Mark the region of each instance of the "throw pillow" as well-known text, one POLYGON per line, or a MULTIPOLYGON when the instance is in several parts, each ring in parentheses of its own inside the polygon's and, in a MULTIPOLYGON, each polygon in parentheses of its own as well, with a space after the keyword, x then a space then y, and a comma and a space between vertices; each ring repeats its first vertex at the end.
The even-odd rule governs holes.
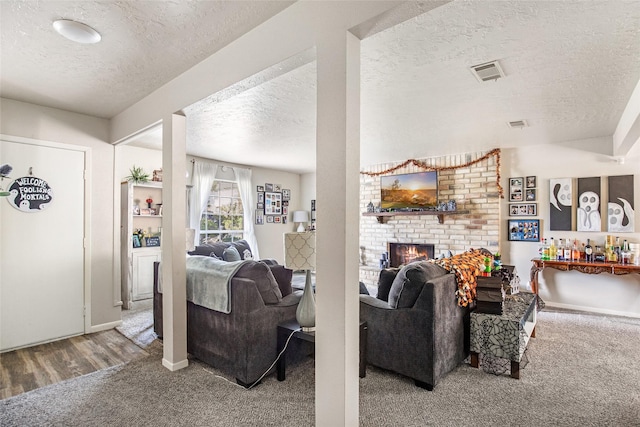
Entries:
POLYGON ((194 250, 187 253, 190 255, 208 256, 212 252, 213 246, 206 244, 204 245, 200 245, 196 246, 194 250))
POLYGON ((243 253, 243 259, 246 260, 251 260, 253 259, 251 251, 247 249, 245 249, 243 253))
POLYGON ((364 283, 360 281, 359 284, 359 292, 360 294, 369 295, 368 289, 364 283))
POLYGON ((231 246, 230 246, 224 250, 222 256, 223 254, 223 259, 228 262, 233 261, 240 261, 242 260, 240 255, 238 251, 235 247, 231 246))
POLYGON ((396 276, 389 292, 389 305, 394 308, 401 308, 412 307, 420 293, 424 284, 433 278, 446 274, 446 270, 443 268, 430 262, 423 261, 419 262, 413 262, 403 267, 396 276), (402 307, 399 307, 400 298, 403 291, 405 294, 402 299, 402 307))
MULTIPOLYGON (((244 255, 245 251, 249 251, 251 254, 251 249, 247 241, 243 239, 236 241, 230 243, 230 247, 231 245, 237 249, 239 254, 244 255)), ((251 259, 253 258, 252 256, 251 259)))
POLYGON ((282 295, 275 278, 269 267, 263 263, 255 261, 247 261, 240 267, 235 276, 236 277, 248 279, 254 281, 261 296, 265 304, 276 304, 281 301, 282 295))
POLYGON ((409 308, 413 307, 421 292, 426 282, 415 282, 411 280, 407 279, 404 282, 395 308, 409 308))
POLYGON ((383 269, 380 273, 378 285, 377 298, 384 301, 388 301, 389 297, 389 293, 394 280, 400 269, 400 268, 393 267, 391 268, 383 269))
POLYGON ((281 265, 275 264, 270 264, 260 261, 262 263, 268 265, 277 283, 283 297, 284 297, 292 293, 292 284, 291 286, 293 270, 287 268, 281 265))

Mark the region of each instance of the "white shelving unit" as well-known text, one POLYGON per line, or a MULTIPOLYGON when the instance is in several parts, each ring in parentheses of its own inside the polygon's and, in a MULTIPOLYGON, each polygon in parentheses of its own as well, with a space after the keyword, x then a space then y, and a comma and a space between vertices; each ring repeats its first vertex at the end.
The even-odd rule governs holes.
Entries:
POLYGON ((136 301, 153 298, 153 263, 161 259, 161 246, 145 247, 133 247, 133 229, 141 229, 156 233, 161 230, 162 222, 162 215, 134 214, 134 208, 147 209, 146 199, 153 199, 152 207, 158 213, 158 204, 162 204, 162 183, 156 182, 150 182, 139 184, 134 184, 124 181, 121 186, 121 288, 123 308, 132 309, 136 301))

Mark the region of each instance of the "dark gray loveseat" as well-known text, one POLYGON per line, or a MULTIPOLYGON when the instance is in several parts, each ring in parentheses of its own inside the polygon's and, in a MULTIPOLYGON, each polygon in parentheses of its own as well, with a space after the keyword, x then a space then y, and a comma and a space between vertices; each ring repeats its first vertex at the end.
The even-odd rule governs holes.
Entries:
POLYGON ((367 346, 367 362, 372 365, 393 371, 414 379, 416 385, 431 390, 445 374, 449 372, 462 362, 468 353, 468 339, 469 309, 458 307, 455 293, 457 288, 456 277, 441 267, 429 262, 421 261, 409 264, 401 268, 386 269, 381 272, 378 293, 378 297, 360 294, 360 319, 366 321, 368 327, 367 346))
MULTIPOLYGON (((231 310, 228 314, 201 306, 187 301, 187 350, 194 357, 235 377, 237 382, 246 387, 257 381, 276 359, 277 341, 277 323, 295 318, 295 312, 303 291, 291 291, 291 271, 272 261, 265 262, 249 260, 244 262, 231 281, 231 310)), ((162 295, 158 288, 158 264, 154 278, 154 329, 160 338, 163 334, 162 315, 162 295)), ((199 247, 201 252, 207 249, 199 247)))

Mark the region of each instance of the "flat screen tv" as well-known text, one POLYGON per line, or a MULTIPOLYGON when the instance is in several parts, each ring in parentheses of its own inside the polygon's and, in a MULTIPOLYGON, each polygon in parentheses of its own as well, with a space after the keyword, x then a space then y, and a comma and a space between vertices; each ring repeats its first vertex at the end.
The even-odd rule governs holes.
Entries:
POLYGON ((381 177, 381 208, 388 211, 401 210, 428 210, 437 208, 438 200, 438 186, 437 171, 415 173, 384 176, 381 177))

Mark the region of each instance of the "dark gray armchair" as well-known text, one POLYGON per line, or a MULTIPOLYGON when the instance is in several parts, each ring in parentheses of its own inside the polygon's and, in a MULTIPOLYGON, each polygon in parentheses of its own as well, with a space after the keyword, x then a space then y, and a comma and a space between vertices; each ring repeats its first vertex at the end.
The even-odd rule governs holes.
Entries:
POLYGON ((381 271, 378 296, 360 295, 360 319, 366 321, 368 326, 367 347, 367 362, 372 365, 393 371, 414 379, 417 386, 431 390, 442 377, 462 362, 468 353, 469 309, 458 307, 456 296, 457 285, 455 276, 439 266, 425 261, 411 263, 401 269, 388 269, 381 271))

